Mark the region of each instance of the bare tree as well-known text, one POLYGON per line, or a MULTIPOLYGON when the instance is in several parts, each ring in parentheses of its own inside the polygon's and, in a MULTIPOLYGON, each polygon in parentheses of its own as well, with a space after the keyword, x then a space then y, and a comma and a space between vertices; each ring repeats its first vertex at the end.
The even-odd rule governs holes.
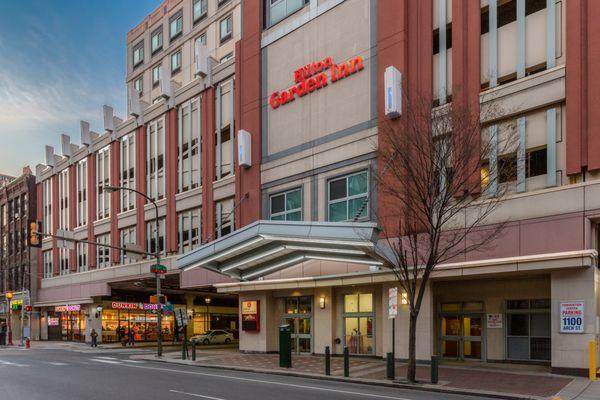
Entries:
POLYGON ((416 325, 429 278, 436 266, 470 252, 482 250, 493 243, 502 233, 507 221, 490 223, 489 218, 512 187, 506 183, 517 177, 517 151, 514 124, 510 122, 485 126, 481 121, 497 121, 503 114, 497 106, 485 106, 475 109, 454 104, 432 109, 430 97, 414 96, 406 101, 405 111, 399 121, 387 121, 379 127, 378 159, 379 165, 375 178, 379 192, 380 200, 377 215, 381 231, 376 254, 394 274, 402 289, 406 292, 410 314, 407 380, 414 382, 416 378, 416 325))

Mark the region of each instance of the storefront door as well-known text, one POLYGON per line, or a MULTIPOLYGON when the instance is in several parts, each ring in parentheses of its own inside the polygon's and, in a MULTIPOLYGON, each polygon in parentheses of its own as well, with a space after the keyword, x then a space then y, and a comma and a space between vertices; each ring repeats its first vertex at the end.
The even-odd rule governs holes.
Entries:
POLYGON ((312 353, 312 297, 308 296, 303 297, 294 297, 285 299, 286 314, 282 318, 282 325, 288 324, 291 328, 292 353, 312 353))
POLYGON ((348 294, 344 296, 344 313, 343 318, 344 328, 344 342, 348 349, 350 354, 367 355, 374 354, 375 349, 374 338, 374 326, 375 318, 373 312, 373 297, 372 293, 364 293, 360 294, 348 294))
POLYGON ((442 304, 442 311, 440 317, 440 350, 442 357, 449 359, 462 360, 482 360, 483 318, 484 314, 475 311, 483 311, 483 303, 475 302, 469 303, 460 303, 442 304))

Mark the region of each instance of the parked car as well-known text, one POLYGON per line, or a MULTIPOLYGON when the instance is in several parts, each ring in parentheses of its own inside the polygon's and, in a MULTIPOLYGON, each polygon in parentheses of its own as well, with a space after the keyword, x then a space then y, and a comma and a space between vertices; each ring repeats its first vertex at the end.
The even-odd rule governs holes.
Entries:
POLYGON ((200 344, 208 345, 209 344, 227 344, 231 343, 234 339, 233 334, 224 330, 211 330, 200 335, 196 335, 190 338, 190 341, 200 344))

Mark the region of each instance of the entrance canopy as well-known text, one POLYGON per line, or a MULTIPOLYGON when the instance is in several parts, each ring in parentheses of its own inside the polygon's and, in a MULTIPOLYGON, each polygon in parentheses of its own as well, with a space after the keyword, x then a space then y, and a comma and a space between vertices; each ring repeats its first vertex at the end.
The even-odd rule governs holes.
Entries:
POLYGON ((342 223, 320 222, 265 221, 261 220, 181 256, 177 260, 177 266, 185 271, 200 267, 215 271, 243 281, 255 280, 307 260, 322 260, 371 265, 381 265, 381 262, 370 256, 377 240, 377 225, 373 223, 364 223, 346 222, 342 223))

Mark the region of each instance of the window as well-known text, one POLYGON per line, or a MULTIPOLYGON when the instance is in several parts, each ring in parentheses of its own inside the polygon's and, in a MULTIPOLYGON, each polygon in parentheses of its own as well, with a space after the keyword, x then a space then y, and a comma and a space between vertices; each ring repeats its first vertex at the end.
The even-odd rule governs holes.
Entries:
POLYGON ((181 51, 177 51, 177 52, 172 54, 171 57, 171 70, 173 74, 181 70, 182 55, 181 51))
MULTIPOLYGON (((120 154, 121 176, 120 186, 126 188, 135 189, 135 133, 133 132, 122 137, 120 141, 121 149, 120 154)), ((120 190, 120 203, 122 212, 134 209, 135 207, 135 193, 128 190, 120 190)))
POLYGON ((433 16, 433 23, 434 27, 433 34, 433 93, 434 107, 444 104, 451 100, 452 90, 452 15, 451 11, 452 5, 452 0, 434 0, 434 9, 437 9, 433 16))
POLYGON ((82 226, 86 225, 87 221, 88 206, 87 203, 87 188, 88 184, 87 169, 87 157, 77 163, 76 168, 76 179, 77 201, 77 226, 82 226))
POLYGON ((193 3, 193 19, 194 23, 195 23, 207 16, 208 4, 208 0, 194 0, 193 3))
POLYGON ((202 33, 196 40, 196 41, 202 43, 204 45, 208 44, 207 43, 207 40, 206 33, 202 33))
POLYGON ((270 199, 270 216, 271 220, 277 220, 300 221, 302 220, 302 189, 296 189, 287 192, 271 196, 270 199))
POLYGON ((160 27, 153 32, 151 38, 151 52, 153 55, 157 52, 163 48, 163 29, 161 25, 160 27))
POLYGON ((86 243, 77 243, 77 272, 84 272, 88 270, 88 244, 86 243))
POLYGON ((68 230, 69 228, 69 212, 68 208, 69 188, 69 170, 65 169, 58 174, 58 178, 59 184, 58 188, 59 196, 59 229, 68 230))
POLYGON ((506 313, 507 327, 506 332, 507 354, 507 358, 511 360, 531 360, 546 361, 550 360, 551 349, 550 308, 550 299, 537 299, 533 300, 506 300, 506 313))
POLYGON ((96 169, 97 193, 97 219, 107 218, 109 216, 110 204, 110 193, 103 188, 109 185, 110 169, 110 158, 109 145, 97 152, 96 169))
POLYGON ((143 92, 143 77, 140 77, 134 81, 134 88, 138 93, 140 96, 143 92))
POLYGON ((161 67, 162 66, 158 65, 152 68, 152 82, 153 86, 157 86, 159 84, 161 76, 161 67))
POLYGON ((329 221, 351 221, 358 217, 358 219, 364 219, 368 217, 368 175, 367 171, 357 173, 328 181, 328 211, 329 221))
MULTIPOLYGON (((51 178, 50 178, 43 181, 43 195, 42 193, 43 201, 43 233, 48 234, 53 233, 52 218, 52 182, 51 178)), ((7 214, 4 219, 4 221, 7 221, 7 216, 9 212, 7 207, 5 210, 7 214)))
POLYGON ((229 15, 229 16, 220 21, 220 42, 222 43, 232 38, 232 15, 229 15))
POLYGON ((266 0, 266 7, 268 15, 269 27, 276 24, 299 10, 304 7, 305 4, 309 3, 309 0, 266 0))
POLYGON ((233 103, 234 99, 234 81, 230 80, 217 86, 216 93, 216 108, 215 106, 217 128, 215 132, 215 151, 216 155, 215 160, 215 173, 216 181, 234 173, 234 163, 233 156, 236 154, 234 150, 234 107, 233 103))
POLYGON ((218 0, 218 7, 220 7, 229 1, 230 0, 218 0))
POLYGON ((198 187, 201 183, 201 99, 198 97, 181 105, 178 111, 178 116, 179 120, 178 129, 179 138, 178 143, 178 192, 183 192, 198 187))
MULTIPOLYGON (((148 255, 148 258, 154 258, 153 254, 157 251, 156 242, 156 235, 157 229, 155 220, 151 220, 146 223, 147 231, 147 251, 153 255, 148 255)), ((158 222, 158 240, 159 246, 158 248, 161 254, 165 254, 165 218, 160 218, 158 222)))
POLYGON ((53 275, 53 261, 52 250, 48 250, 43 252, 43 277, 46 278, 51 278, 53 275))
POLYGON ((142 40, 141 42, 136 45, 133 49, 133 66, 134 68, 143 63, 144 59, 144 44, 142 40))
POLYGON ((172 40, 181 35, 183 28, 183 18, 181 10, 170 19, 169 28, 170 40, 172 40))
POLYGON ((189 210, 178 213, 178 232, 179 236, 178 245, 178 249, 179 253, 185 253, 198 247, 201 243, 200 234, 201 224, 201 211, 200 207, 195 209, 189 210))
POLYGON ((146 144, 147 156, 146 168, 147 174, 147 195, 154 200, 158 200, 163 198, 165 193, 164 162, 165 137, 164 135, 164 118, 152 121, 146 126, 146 132, 147 146, 146 144))
POLYGON ((233 58, 233 52, 229 52, 219 60, 219 63, 223 63, 228 61, 233 58))
POLYGON ((60 275, 65 275, 69 274, 70 271, 69 266, 69 250, 64 248, 60 248, 59 251, 59 257, 60 267, 59 269, 60 275))
POLYGON ((527 152, 527 156, 526 177, 532 177, 540 175, 543 175, 547 173, 547 151, 546 147, 541 149, 533 150, 527 152))
POLYGON ((111 249, 103 245, 110 245, 110 234, 104 234, 96 236, 96 244, 97 268, 102 268, 109 267, 111 264, 110 257, 111 249))
MULTIPOLYGON (((120 230, 120 239, 121 247, 125 247, 130 244, 136 244, 136 229, 135 225, 130 227, 126 228, 120 230)), ((121 251, 120 258, 120 264, 129 264, 135 262, 135 260, 130 258, 126 256, 125 251, 121 251)))
POLYGON ((216 233, 215 237, 219 238, 226 235, 230 233, 234 230, 234 199, 227 199, 216 203, 216 233))

